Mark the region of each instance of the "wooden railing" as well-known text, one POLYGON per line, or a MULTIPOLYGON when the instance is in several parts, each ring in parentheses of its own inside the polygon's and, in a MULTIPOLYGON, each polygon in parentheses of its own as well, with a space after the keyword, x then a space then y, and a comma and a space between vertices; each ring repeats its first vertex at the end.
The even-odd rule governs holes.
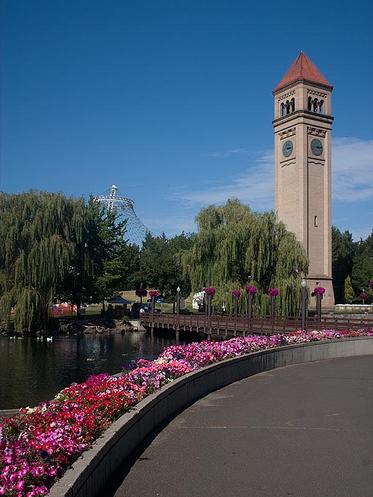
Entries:
MULTIPOLYGON (((277 317, 273 319, 269 316, 259 317, 255 317, 250 320, 245 317, 237 317, 226 315, 213 315, 209 317, 204 314, 193 314, 145 313, 140 316, 140 322, 145 328, 152 329, 156 328, 173 330, 177 332, 184 331, 203 332, 208 335, 210 334, 227 335, 225 336, 245 335, 250 333, 261 334, 285 333, 301 329, 302 327, 301 319, 296 317, 277 317)), ((305 322, 305 330, 331 329, 336 330, 343 330, 347 329, 352 330, 373 329, 373 317, 361 318, 346 318, 322 317, 320 320, 315 317, 310 317, 305 322)))

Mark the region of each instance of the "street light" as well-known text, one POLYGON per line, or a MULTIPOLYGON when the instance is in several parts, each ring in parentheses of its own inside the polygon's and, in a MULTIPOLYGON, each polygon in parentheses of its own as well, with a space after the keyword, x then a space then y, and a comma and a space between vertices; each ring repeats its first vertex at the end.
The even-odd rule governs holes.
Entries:
POLYGON ((177 291, 176 302, 176 313, 179 314, 180 312, 180 295, 181 289, 179 285, 176 290, 177 291))
POLYGON ((306 310, 306 304, 308 295, 307 288, 307 284, 306 280, 302 279, 301 284, 301 326, 302 330, 305 330, 306 310))

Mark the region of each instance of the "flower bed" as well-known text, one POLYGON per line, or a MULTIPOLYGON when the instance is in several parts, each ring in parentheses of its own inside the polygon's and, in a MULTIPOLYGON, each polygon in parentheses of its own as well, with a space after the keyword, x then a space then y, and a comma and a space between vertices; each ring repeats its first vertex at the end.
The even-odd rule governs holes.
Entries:
POLYGON ((211 342, 207 341, 166 348, 156 361, 139 360, 119 378, 103 374, 92 376, 83 383, 72 385, 60 392, 53 401, 44 403, 34 409, 21 409, 18 415, 3 421, 0 425, 0 494, 12 497, 33 497, 46 495, 52 485, 79 456, 84 451, 90 447, 95 439, 115 420, 146 396, 172 380, 202 367, 225 359, 237 357, 248 353, 289 344, 301 343, 346 337, 353 337, 367 335, 373 336, 373 330, 369 332, 336 332, 331 330, 310 333, 298 332, 286 335, 236 337, 232 339, 219 342, 211 342))

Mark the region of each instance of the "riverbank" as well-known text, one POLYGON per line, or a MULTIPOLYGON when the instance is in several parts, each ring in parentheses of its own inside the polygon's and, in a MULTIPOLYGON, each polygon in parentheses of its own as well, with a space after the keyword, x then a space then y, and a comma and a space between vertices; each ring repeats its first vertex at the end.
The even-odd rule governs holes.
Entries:
POLYGON ((74 317, 52 318, 50 329, 26 333, 17 333, 12 330, 0 329, 0 335, 16 337, 34 336, 41 337, 45 336, 66 335, 93 334, 101 334, 118 333, 123 334, 127 332, 132 332, 145 331, 145 329, 140 323, 138 319, 131 320, 130 318, 118 319, 104 318, 100 316, 93 316, 80 319, 74 317))

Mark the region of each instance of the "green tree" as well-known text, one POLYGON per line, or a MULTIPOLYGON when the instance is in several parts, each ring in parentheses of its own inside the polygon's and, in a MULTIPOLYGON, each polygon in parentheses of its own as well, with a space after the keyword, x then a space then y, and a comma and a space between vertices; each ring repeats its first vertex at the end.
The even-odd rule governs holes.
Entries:
POLYGON ((345 282, 348 275, 351 275, 353 263, 354 251, 354 243, 352 239, 352 235, 350 232, 346 231, 342 233, 339 229, 332 227, 332 264, 333 284, 336 303, 343 303, 345 294, 344 289, 345 282))
POLYGON ((0 320, 8 327, 12 308, 15 310, 14 323, 16 331, 30 330, 34 328, 46 328, 48 320, 48 311, 57 289, 61 284, 74 256, 75 247, 82 241, 85 228, 85 205, 83 199, 67 198, 61 194, 55 194, 44 192, 30 192, 21 194, 0 193, 0 210, 1 214, 0 231, 0 320))
POLYGON ((355 255, 353 261, 353 267, 351 276, 352 284, 355 290, 359 292, 363 289, 368 290, 369 282, 372 278, 373 272, 373 231, 367 238, 366 240, 361 240, 356 243, 356 249, 355 255))
POLYGON ((198 233, 193 247, 182 254, 182 262, 184 271, 190 278, 193 291, 198 291, 205 286, 215 286, 217 291, 214 301, 220 307, 223 302, 231 303, 231 291, 235 288, 242 288, 248 281, 249 275, 255 281, 261 291, 260 304, 263 312, 268 309, 267 291, 269 287, 278 287, 280 291, 278 299, 278 308, 282 314, 298 313, 301 277, 301 273, 308 273, 308 260, 302 247, 293 234, 288 232, 283 224, 277 220, 273 212, 261 214, 253 213, 248 206, 243 205, 237 200, 229 200, 224 206, 211 206, 201 211, 196 218, 198 233))
POLYGON ((347 276, 344 283, 344 301, 347 303, 352 303, 355 297, 355 294, 352 285, 350 276, 347 276))
POLYGON ((159 236, 147 235, 140 253, 140 264, 139 271, 133 275, 133 279, 138 287, 141 283, 145 287, 154 287, 161 291, 168 301, 172 301, 175 296, 176 289, 179 285, 184 296, 189 295, 191 288, 188 276, 184 275, 180 259, 180 253, 191 248, 194 242, 194 235, 190 235, 183 233, 179 235, 169 239, 165 235, 159 236))
POLYGON ((85 227, 82 238, 75 248, 74 254, 59 293, 59 297, 72 302, 76 304, 78 309, 83 302, 101 302, 123 288, 123 268, 121 264, 121 255, 126 246, 124 238, 125 230, 125 222, 118 222, 116 211, 106 211, 101 204, 91 198, 86 206, 85 227))

